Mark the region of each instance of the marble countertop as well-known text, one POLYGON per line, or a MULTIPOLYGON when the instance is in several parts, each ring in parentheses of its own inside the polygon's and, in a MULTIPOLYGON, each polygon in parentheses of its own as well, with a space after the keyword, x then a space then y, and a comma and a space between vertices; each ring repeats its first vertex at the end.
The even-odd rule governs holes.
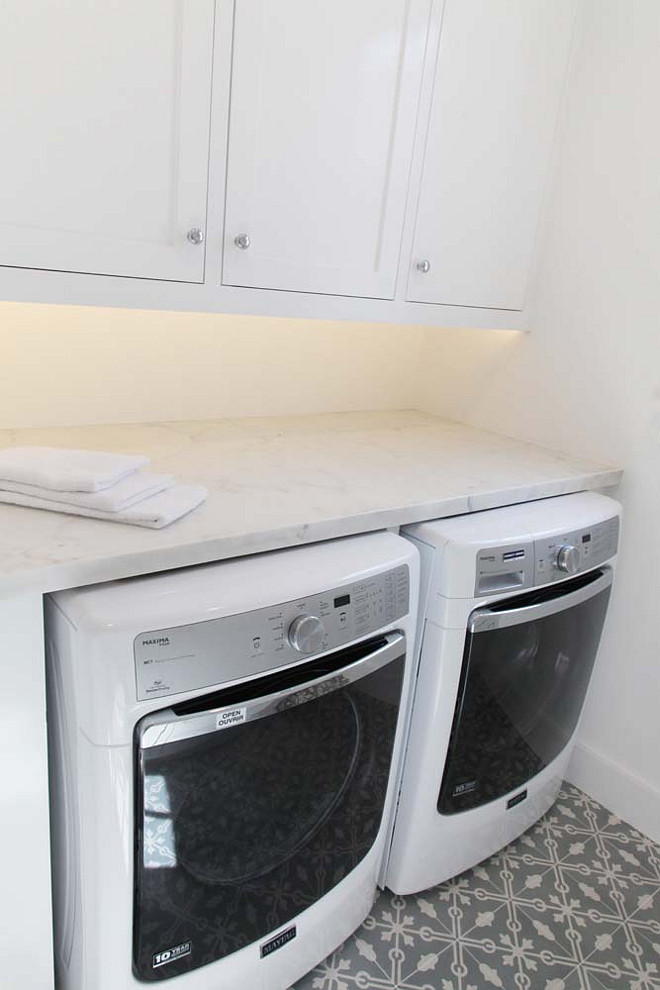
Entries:
POLYGON ((290 417, 6 431, 0 432, 0 447, 23 444, 78 447, 149 455, 154 471, 174 474, 181 481, 208 486, 209 501, 185 518, 160 531, 0 504, 0 598, 27 592, 44 592, 311 542, 575 491, 616 486, 622 474, 616 467, 581 460, 526 443, 414 411, 328 414, 290 417))

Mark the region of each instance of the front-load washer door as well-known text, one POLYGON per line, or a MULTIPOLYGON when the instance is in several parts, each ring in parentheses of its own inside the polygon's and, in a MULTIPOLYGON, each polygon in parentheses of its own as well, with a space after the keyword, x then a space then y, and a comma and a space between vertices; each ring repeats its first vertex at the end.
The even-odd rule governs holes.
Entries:
POLYGON ((608 568, 476 610, 470 617, 458 695, 445 768, 438 801, 438 812, 447 815, 481 806, 520 787, 551 762, 567 744, 575 730, 584 701, 596 655, 609 598, 612 575, 608 568))
POLYGON ((136 728, 136 834, 133 968, 138 980, 159 981, 217 960, 282 928, 347 876, 375 843, 383 812, 399 710, 405 663, 405 638, 394 633, 172 708, 144 718, 136 728))

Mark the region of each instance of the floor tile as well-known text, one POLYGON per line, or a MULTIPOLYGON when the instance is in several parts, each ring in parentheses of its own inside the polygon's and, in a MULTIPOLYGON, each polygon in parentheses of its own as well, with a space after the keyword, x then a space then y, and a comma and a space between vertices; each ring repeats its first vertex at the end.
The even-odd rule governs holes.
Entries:
POLYGON ((363 927, 291 990, 563 990, 660 990, 660 847, 623 822, 577 788, 565 783, 555 806, 535 826, 500 853, 451 881, 414 896, 401 897, 382 891, 363 927))

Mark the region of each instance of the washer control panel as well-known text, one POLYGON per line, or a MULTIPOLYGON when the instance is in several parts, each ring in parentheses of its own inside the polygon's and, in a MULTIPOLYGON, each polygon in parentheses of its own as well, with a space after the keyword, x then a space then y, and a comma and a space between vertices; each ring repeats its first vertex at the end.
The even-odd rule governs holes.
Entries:
POLYGON ((358 640, 391 624, 409 613, 410 578, 408 565, 402 565, 363 581, 344 585, 319 594, 252 611, 187 625, 141 633, 134 639, 134 657, 138 701, 162 697, 220 684, 275 669, 358 640))
POLYGON ((534 544, 535 554, 535 575, 534 584, 540 585, 564 579, 597 566, 615 555, 617 551, 619 532, 619 517, 613 518, 588 528, 576 530, 537 540, 534 544))
POLYGON ((617 552, 619 532, 619 517, 614 517, 591 527, 518 543, 480 549, 477 554, 475 585, 475 597, 526 589, 562 580, 595 567, 614 556, 617 552))

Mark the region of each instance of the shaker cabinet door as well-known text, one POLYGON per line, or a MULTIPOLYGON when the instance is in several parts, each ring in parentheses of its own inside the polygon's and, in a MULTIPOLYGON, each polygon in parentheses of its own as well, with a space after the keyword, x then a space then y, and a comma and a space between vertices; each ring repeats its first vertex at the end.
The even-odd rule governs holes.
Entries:
POLYGON ((410 301, 521 311, 534 254, 544 192, 549 174, 573 31, 577 0, 446 0, 417 212, 407 296, 410 301))
POLYGON ((206 210, 214 0, 4 0, 0 6, 0 88, 3 93, 0 168, 0 265, 187 281, 204 280, 204 229, 206 210))
POLYGON ((224 284, 320 293, 393 298, 394 292, 430 0, 277 0, 237 0, 234 31, 223 276, 224 284))

